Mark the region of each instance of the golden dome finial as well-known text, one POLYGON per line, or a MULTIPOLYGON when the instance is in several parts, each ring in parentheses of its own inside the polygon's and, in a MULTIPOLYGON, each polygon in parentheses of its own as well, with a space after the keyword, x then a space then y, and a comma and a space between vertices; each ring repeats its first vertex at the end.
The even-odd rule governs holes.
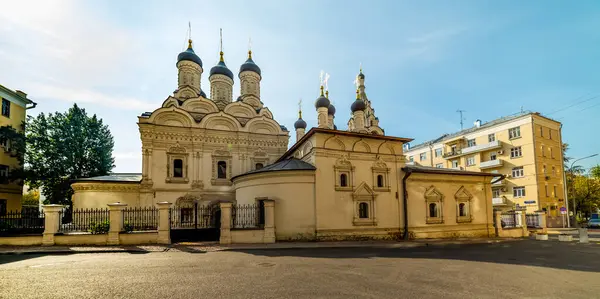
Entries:
POLYGON ((358 87, 356 90, 356 98, 357 100, 360 99, 360 93, 358 87))
POLYGON ((324 87, 322 84, 320 87, 320 96, 324 96, 324 87))
POLYGON ((250 49, 248 52, 248 59, 252 59, 252 52, 250 49))
POLYGON ((188 49, 191 49, 192 47, 192 39, 190 39, 192 38, 188 39, 188 49))
POLYGON ((329 92, 327 89, 325 92, 325 97, 329 98, 327 97, 329 97, 329 92))
POLYGON ((301 107, 302 103, 302 99, 300 99, 298 103, 299 119, 303 118, 302 117, 302 109, 301 107))
POLYGON ((224 62, 224 55, 223 51, 220 51, 220 62, 224 62))

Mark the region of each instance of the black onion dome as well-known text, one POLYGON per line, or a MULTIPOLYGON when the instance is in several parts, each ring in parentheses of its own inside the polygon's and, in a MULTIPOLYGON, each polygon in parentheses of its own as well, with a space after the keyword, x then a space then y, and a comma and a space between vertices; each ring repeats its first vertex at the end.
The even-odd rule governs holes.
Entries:
POLYGON ((230 69, 229 70, 224 62, 225 61, 219 61, 219 63, 215 66, 211 68, 209 77, 210 76, 218 74, 223 75, 224 75, 232 79, 232 81, 234 77, 232 72, 230 69))
POLYGON ((256 73, 259 75, 261 75, 261 69, 255 64, 250 55, 251 55, 249 52, 249 56, 245 63, 241 65, 239 72, 240 74, 243 72, 247 71, 251 71, 256 73))
POLYGON ((307 123, 301 118, 299 118, 294 124, 294 128, 297 129, 306 129, 307 125, 307 123))
POLYGON ((351 107, 351 111, 353 112, 360 111, 366 109, 366 105, 364 101, 360 99, 356 99, 352 104, 351 107))
POLYGON ((318 108, 328 108, 329 110, 330 102, 324 95, 322 95, 316 100, 315 105, 315 106, 318 110, 318 108))
POLYGON ((196 63, 202 67, 203 65, 201 59, 197 56, 192 48, 191 44, 191 42, 186 51, 180 53, 177 58, 177 63, 184 60, 191 61, 196 63))
POLYGON ((358 76, 359 76, 360 79, 365 79, 365 75, 361 72, 363 71, 361 71, 358 76))
POLYGON ((335 115, 336 110, 333 104, 330 104, 328 107, 328 115, 335 115))
POLYGON ((206 93, 205 92, 201 90, 200 92, 200 96, 204 97, 205 99, 206 97, 206 93))

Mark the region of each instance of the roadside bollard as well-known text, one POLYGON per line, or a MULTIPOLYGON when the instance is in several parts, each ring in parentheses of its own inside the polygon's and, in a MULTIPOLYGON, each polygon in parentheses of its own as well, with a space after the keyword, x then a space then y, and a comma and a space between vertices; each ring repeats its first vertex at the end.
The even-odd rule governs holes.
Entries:
POLYGON ((587 228, 579 228, 579 242, 582 243, 589 243, 588 232, 587 228))

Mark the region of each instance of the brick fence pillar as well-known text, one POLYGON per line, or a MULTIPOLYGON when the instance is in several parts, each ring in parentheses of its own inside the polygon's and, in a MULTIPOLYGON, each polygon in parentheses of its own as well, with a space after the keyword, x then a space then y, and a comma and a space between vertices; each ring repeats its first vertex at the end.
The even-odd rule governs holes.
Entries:
POLYGON ((159 202, 155 204, 158 206, 159 213, 158 236, 157 243, 162 244, 171 244, 170 233, 170 212, 171 202, 159 202))
POLYGON ((266 199, 268 200, 264 200, 265 217, 264 230, 264 238, 263 243, 275 243, 276 238, 275 235, 275 221, 274 208, 275 204, 273 200, 266 199))
POLYGON ((220 203, 221 216, 220 223, 220 244, 231 244, 232 241, 231 236, 231 225, 232 207, 232 203, 220 203))
POLYGON ((123 211, 127 206, 127 204, 121 203, 112 203, 108 204, 109 212, 109 220, 110 222, 107 243, 109 245, 120 245, 119 235, 123 230, 123 211))
POLYGON ((43 205, 45 216, 44 215, 45 221, 45 225, 43 234, 42 245, 50 246, 55 244, 54 239, 55 234, 59 231, 60 219, 60 212, 65 207, 62 205, 51 204, 49 205, 43 205))
POLYGON ((542 230, 543 233, 546 233, 547 231, 546 213, 543 211, 539 211, 535 213, 539 216, 538 217, 539 225, 542 230))
POLYGON ((496 237, 500 237, 501 235, 502 230, 501 219, 501 211, 494 211, 494 215, 495 231, 496 237))

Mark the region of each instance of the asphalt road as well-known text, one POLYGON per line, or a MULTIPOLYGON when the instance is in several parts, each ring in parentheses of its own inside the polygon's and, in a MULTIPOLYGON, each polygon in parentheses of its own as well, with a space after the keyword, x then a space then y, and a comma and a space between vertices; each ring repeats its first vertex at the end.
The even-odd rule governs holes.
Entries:
POLYGON ((52 255, 0 255, 0 298, 415 298, 598 298, 600 291, 600 245, 533 241, 527 240, 506 243, 385 249, 361 248, 261 250, 206 252, 192 246, 168 251, 136 254, 122 253, 52 255))

